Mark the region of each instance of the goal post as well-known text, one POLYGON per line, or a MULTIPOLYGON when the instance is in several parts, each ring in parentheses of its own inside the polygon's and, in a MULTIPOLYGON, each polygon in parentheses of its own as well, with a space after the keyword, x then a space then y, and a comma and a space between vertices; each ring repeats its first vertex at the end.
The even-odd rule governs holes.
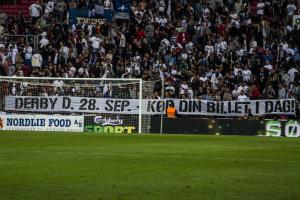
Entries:
POLYGON ((138 133, 142 133, 142 102, 143 98, 142 91, 143 90, 142 86, 143 82, 142 84, 142 79, 139 79, 139 111, 138 115, 139 113, 138 125, 139 123, 138 128, 138 133))
POLYGON ((150 129, 151 116, 143 113, 143 99, 150 98, 153 92, 155 83, 154 81, 144 81, 140 79, 94 78, 64 78, 26 77, 0 77, 0 111, 2 115, 35 115, 66 116, 84 116, 84 129, 89 131, 110 132, 148 133, 150 129))

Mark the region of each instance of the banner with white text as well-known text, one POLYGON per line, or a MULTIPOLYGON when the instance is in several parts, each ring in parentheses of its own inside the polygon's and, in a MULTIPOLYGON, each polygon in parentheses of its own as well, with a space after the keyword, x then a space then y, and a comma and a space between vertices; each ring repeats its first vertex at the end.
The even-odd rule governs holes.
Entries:
MULTIPOLYGON (((295 99, 260 100, 240 101, 209 101, 194 99, 166 99, 162 100, 158 99, 142 99, 142 114, 155 115, 164 113, 168 104, 173 104, 177 110, 178 114, 183 115, 191 115, 228 116, 242 116, 248 114, 250 110, 252 115, 280 114, 291 115, 295 115, 296 110, 295 99)), ((124 114, 139 114, 139 99, 123 99, 101 98, 74 97, 64 96, 50 96, 46 97, 42 96, 5 96, 5 108, 6 112, 21 111, 31 112, 56 113, 66 112, 73 113, 101 113, 124 114)))

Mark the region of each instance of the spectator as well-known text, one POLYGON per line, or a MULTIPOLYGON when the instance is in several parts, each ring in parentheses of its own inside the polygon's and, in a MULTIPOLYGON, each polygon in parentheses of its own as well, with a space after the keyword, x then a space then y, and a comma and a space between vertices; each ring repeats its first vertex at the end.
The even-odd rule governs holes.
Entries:
POLYGON ((294 82, 295 78, 295 74, 299 72, 295 67, 293 67, 289 69, 287 73, 289 77, 289 81, 292 82, 294 82))
POLYGON ((261 0, 259 0, 259 1, 256 6, 256 12, 258 16, 263 16, 264 14, 265 7, 265 3, 261 0))
POLYGON ((6 23, 8 16, 6 15, 7 14, 2 11, 0 11, 0 25, 4 25, 6 23))
POLYGON ((51 15, 54 11, 55 5, 53 0, 49 0, 46 4, 44 13, 45 17, 47 17, 51 15))
POLYGON ((29 6, 29 13, 31 18, 32 18, 33 23, 34 25, 41 16, 42 14, 42 8, 40 4, 40 1, 38 0, 35 3, 31 4, 30 8, 29 6))
POLYGON ((229 101, 233 100, 232 96, 228 87, 226 88, 225 89, 223 96, 223 101, 229 101))
POLYGON ((238 96, 237 100, 240 101, 248 101, 249 99, 247 95, 246 96, 244 90, 241 90, 240 94, 238 96))
POLYGON ((24 62, 24 64, 29 66, 30 67, 32 66, 31 63, 33 53, 33 49, 28 43, 24 49, 24 55, 25 53, 24 59, 25 57, 24 62))
POLYGON ((279 84, 278 89, 278 99, 285 99, 287 96, 287 92, 285 87, 281 84, 279 84))
POLYGON ((32 59, 31 64, 32 62, 32 67, 39 67, 39 69, 42 65, 43 61, 41 54, 37 53, 32 55, 32 59))
POLYGON ((268 99, 272 99, 275 98, 275 92, 273 88, 272 88, 270 85, 266 87, 263 91, 264 98, 268 99))
POLYGON ((250 88, 250 96, 251 100, 256 100, 260 98, 261 96, 261 94, 259 89, 254 83, 250 88))
POLYGON ((56 10, 58 11, 59 17, 59 22, 63 22, 65 18, 65 12, 67 8, 67 6, 64 0, 59 0, 59 1, 56 5, 56 10))
POLYGON ((49 40, 44 36, 43 36, 39 43, 40 44, 40 48, 47 47, 49 43, 49 40))

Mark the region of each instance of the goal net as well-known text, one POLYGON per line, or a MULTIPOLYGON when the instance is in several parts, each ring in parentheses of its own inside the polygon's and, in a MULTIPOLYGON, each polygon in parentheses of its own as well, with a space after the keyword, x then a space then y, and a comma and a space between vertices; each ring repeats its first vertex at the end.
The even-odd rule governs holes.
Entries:
POLYGON ((137 133, 148 133, 150 129, 151 116, 142 114, 142 98, 151 98, 154 88, 156 82, 144 82, 140 79, 79 79, 59 78, 15 77, 0 77, 0 111, 2 114, 21 115, 41 115, 80 116, 84 116, 84 131, 94 132, 137 133))

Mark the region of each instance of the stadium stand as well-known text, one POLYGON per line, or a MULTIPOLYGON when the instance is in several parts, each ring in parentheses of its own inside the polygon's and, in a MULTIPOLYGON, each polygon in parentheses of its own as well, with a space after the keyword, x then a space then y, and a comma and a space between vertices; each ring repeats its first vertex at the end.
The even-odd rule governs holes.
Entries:
POLYGON ((213 100, 282 99, 294 98, 299 101, 300 95, 300 51, 300 20, 299 9, 300 1, 286 0, 256 0, 252 1, 246 0, 135 0, 51 0, 35 1, 19 0, 16 5, 0 5, 0 75, 7 76, 18 76, 86 78, 90 77, 97 78, 142 78, 146 80, 165 79, 165 97, 176 98, 195 98, 207 100, 213 100))

